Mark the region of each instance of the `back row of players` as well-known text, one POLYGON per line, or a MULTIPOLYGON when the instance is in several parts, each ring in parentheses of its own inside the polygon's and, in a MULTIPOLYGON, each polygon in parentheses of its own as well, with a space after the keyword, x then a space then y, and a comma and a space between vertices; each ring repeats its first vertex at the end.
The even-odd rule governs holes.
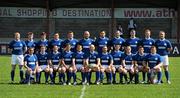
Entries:
POLYGON ((171 44, 165 37, 165 32, 160 30, 159 35, 159 39, 155 41, 155 40, 150 37, 151 33, 150 29, 145 30, 145 39, 140 39, 136 37, 136 32, 133 28, 130 32, 130 38, 126 40, 120 37, 121 31, 115 31, 115 37, 111 40, 106 37, 106 32, 102 30, 99 34, 99 38, 95 40, 89 38, 90 34, 87 30, 83 34, 83 39, 79 40, 74 39, 74 35, 73 32, 68 32, 66 41, 59 39, 59 34, 57 33, 54 34, 54 38, 50 42, 46 38, 46 34, 44 31, 41 35, 41 40, 35 42, 33 39, 33 33, 31 32, 28 33, 28 40, 24 41, 20 40, 20 33, 18 32, 15 33, 15 39, 9 43, 9 47, 12 51, 12 62, 11 79, 12 83, 14 82, 15 70, 16 65, 19 65, 20 73, 20 82, 23 82, 24 73, 23 70, 23 65, 26 69, 25 80, 26 83, 30 84, 30 80, 33 75, 36 75, 36 82, 40 83, 41 72, 44 71, 45 73, 45 82, 48 83, 48 78, 50 75, 51 83, 53 84, 55 83, 55 79, 57 71, 59 74, 59 83, 64 85, 71 84, 71 79, 73 76, 73 84, 76 85, 76 72, 79 71, 81 72, 82 84, 87 84, 91 83, 91 75, 92 71, 96 71, 96 84, 103 83, 104 73, 106 73, 107 83, 116 83, 116 71, 119 72, 120 82, 121 83, 132 83, 134 75, 135 77, 135 83, 139 83, 139 72, 142 72, 143 82, 145 82, 146 72, 148 77, 147 82, 150 83, 154 83, 154 74, 158 73, 157 74, 157 79, 156 83, 160 84, 162 76, 161 67, 163 65, 164 70, 167 81, 170 85, 170 82, 168 68, 169 63, 168 59, 168 55, 172 48, 171 44), (129 73, 129 80, 128 82, 127 73, 129 73), (67 72, 67 80, 64 78, 67 72), (125 80, 125 82, 123 82, 123 76, 125 80), (25 52, 25 58, 23 55, 25 52))

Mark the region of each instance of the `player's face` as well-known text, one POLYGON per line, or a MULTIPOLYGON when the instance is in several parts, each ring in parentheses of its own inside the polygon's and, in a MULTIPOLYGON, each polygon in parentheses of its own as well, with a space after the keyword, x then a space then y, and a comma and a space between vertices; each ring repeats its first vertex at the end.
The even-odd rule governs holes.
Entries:
POLYGON ((94 51, 95 50, 95 46, 94 45, 90 45, 90 51, 94 51))
POLYGON ((151 33, 151 31, 150 30, 146 30, 145 33, 145 37, 148 38, 150 37, 151 33))
POLYGON ((45 52, 46 48, 47 47, 41 47, 41 52, 45 52))
POLYGON ((15 35, 15 39, 18 40, 20 39, 20 34, 16 32, 15 35))
POLYGON ((29 34, 28 37, 28 39, 33 39, 33 34, 29 34))
POLYGON ((102 49, 103 53, 107 53, 108 49, 105 45, 102 49))
POLYGON ((103 32, 100 32, 100 37, 105 37, 106 34, 105 31, 101 31, 103 32))
POLYGON ((115 45, 114 47, 116 51, 120 50, 120 45, 115 45))
POLYGON ((165 37, 165 32, 161 31, 159 33, 159 37, 160 39, 164 39, 165 37))
POLYGON ((71 45, 67 45, 66 47, 66 51, 70 51, 71 47, 71 45))
POLYGON ((80 51, 78 52, 82 51, 82 46, 80 45, 77 46, 77 51, 80 51))
POLYGON ((89 38, 90 37, 90 33, 87 31, 85 31, 83 35, 85 39, 86 38, 89 38))
POLYGON ((155 54, 157 50, 156 51, 156 47, 151 47, 151 53, 154 54, 155 54))
POLYGON ((74 35, 73 33, 68 33, 68 36, 66 36, 70 39, 71 39, 75 36, 74 35))
POLYGON ((41 35, 41 39, 46 39, 46 35, 44 34, 45 35, 41 35))
POLYGON ((34 52, 34 49, 32 48, 29 49, 29 53, 31 56, 34 52))
POLYGON ((58 46, 54 46, 53 49, 54 52, 57 52, 58 50, 58 46))
POLYGON ((144 48, 139 48, 138 51, 141 55, 142 54, 144 53, 144 48))
POLYGON ((135 37, 136 33, 136 31, 135 30, 131 30, 130 35, 132 36, 130 37, 135 37))
POLYGON ((116 31, 115 36, 116 37, 120 37, 120 31, 116 31))
POLYGON ((59 34, 55 34, 54 37, 54 39, 59 39, 59 34))
POLYGON ((127 46, 125 50, 126 52, 127 53, 131 53, 131 47, 129 46, 128 47, 127 46))

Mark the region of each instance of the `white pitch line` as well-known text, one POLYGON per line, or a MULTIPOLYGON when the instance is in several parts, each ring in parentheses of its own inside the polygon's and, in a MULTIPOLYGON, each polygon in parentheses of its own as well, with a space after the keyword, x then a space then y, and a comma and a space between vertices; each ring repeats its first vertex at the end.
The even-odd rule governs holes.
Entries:
POLYGON ((81 90, 81 94, 79 98, 83 98, 85 93, 86 85, 83 85, 83 88, 81 90))

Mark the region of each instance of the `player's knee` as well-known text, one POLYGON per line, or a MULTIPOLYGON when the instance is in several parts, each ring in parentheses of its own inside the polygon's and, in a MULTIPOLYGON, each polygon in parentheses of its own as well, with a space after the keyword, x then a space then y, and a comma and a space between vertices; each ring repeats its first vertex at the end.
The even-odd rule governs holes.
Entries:
POLYGON ((48 72, 50 71, 49 68, 47 68, 43 71, 48 72))
POLYGON ((53 73, 53 69, 51 68, 49 68, 49 72, 52 73, 53 73))
MULTIPOLYGON (((69 69, 69 72, 73 72, 73 68, 71 66, 69 69)), ((64 71, 65 71, 65 70, 64 69, 64 71)))
POLYGON ((163 66, 163 69, 166 71, 168 71, 168 66, 163 66))

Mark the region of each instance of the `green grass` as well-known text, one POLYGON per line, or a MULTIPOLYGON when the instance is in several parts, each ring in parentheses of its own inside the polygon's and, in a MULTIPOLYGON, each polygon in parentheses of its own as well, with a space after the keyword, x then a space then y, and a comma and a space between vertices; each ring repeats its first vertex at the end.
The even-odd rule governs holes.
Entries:
MULTIPOLYGON (((94 85, 86 86, 85 92, 83 98, 121 98, 171 98, 180 98, 180 58, 178 57, 173 57, 175 58, 170 58, 170 72, 171 80, 172 84, 170 85, 166 83, 160 84, 162 85, 154 85, 140 84, 134 85, 136 84, 124 85, 119 85, 121 84, 115 85, 94 85)), ((0 56, 0 98, 79 98, 81 94, 81 91, 83 87, 82 85, 72 86, 49 85, 42 84, 38 85, 36 84, 28 86, 28 85, 11 84, 7 84, 10 82, 10 73, 11 69, 10 60, 11 60, 10 56, 0 56)), ((19 78, 19 72, 18 67, 17 65, 15 79, 18 84, 19 78)), ((163 72, 163 81, 165 82, 166 81, 163 72)), ((118 73, 117 76, 118 78, 118 73)))

